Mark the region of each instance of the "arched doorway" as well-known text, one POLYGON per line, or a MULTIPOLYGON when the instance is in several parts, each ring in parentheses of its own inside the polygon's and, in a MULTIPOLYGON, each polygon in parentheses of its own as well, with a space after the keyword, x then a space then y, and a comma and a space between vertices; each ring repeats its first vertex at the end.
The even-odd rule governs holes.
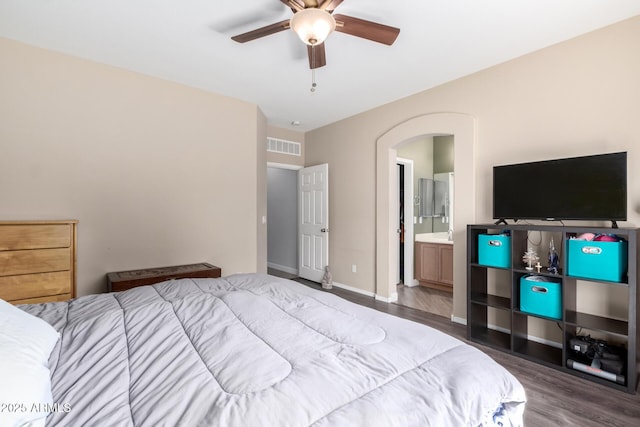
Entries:
POLYGON ((455 135, 454 151, 455 187, 465 191, 458 191, 455 196, 454 235, 454 278, 455 282, 453 299, 454 303, 454 318, 466 318, 466 224, 475 223, 474 149, 476 137, 476 119, 469 115, 457 113, 432 113, 410 119, 395 126, 377 140, 376 159, 376 298, 390 302, 397 299, 396 288, 398 242, 396 236, 397 212, 393 201, 397 199, 397 177, 395 173, 396 148, 406 140, 425 135, 455 135))

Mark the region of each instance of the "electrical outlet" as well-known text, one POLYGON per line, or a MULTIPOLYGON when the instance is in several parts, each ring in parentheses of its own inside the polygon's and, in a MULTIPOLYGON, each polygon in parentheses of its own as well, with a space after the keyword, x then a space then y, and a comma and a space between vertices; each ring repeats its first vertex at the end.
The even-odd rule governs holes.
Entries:
POLYGON ((357 268, 356 264, 352 264, 351 269, 352 273, 356 273, 357 272, 357 268))

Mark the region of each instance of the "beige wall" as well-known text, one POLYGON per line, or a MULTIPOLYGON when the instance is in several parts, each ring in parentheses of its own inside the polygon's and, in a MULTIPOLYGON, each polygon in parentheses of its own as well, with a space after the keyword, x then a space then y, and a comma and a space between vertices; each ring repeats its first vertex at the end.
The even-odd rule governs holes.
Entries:
MULTIPOLYGON (((408 142, 397 150, 397 157, 413 160, 413 165, 414 181, 413 185, 414 191, 414 198, 419 195, 420 188, 419 184, 420 178, 424 178, 433 179, 434 167, 434 139, 431 137, 422 137, 408 142)), ((433 218, 427 217, 423 218, 419 217, 419 206, 414 203, 413 206, 414 218, 407 218, 406 221, 415 219, 414 228, 414 234, 427 233, 433 232, 433 218)))
POLYGON ((439 173, 445 173, 454 172, 454 137, 449 135, 445 136, 435 136, 433 139, 434 143, 433 156, 434 161, 433 170, 434 174, 439 173))
POLYGON ((105 273, 111 271, 206 261, 220 266, 224 273, 263 271, 266 260, 266 228, 260 221, 261 215, 266 215, 265 118, 255 105, 115 68, 28 46, 0 38, 0 198, 0 219, 53 219, 70 218, 79 220, 78 295, 106 290, 105 273))
POLYGON ((267 152, 267 161, 271 163, 286 164, 298 166, 305 166, 304 160, 305 148, 305 133, 273 126, 267 126, 267 137, 276 138, 288 141, 297 142, 301 143, 301 156, 296 156, 271 152, 267 152))
MULTIPOLYGON (((454 137, 449 135, 444 136, 436 136, 433 138, 434 144, 433 156, 434 160, 434 175, 440 173, 447 173, 454 172, 454 137)), ((448 232, 450 228, 450 218, 446 218, 446 222, 441 221, 445 218, 434 218, 433 223, 433 232, 448 232)), ((450 195, 455 197, 455 194, 450 195)))
POLYGON ((328 163, 329 177, 329 222, 330 226, 329 251, 329 263, 334 281, 371 293, 375 293, 375 271, 374 266, 376 237, 375 232, 375 146, 376 130, 373 129, 375 122, 369 122, 365 113, 306 134, 305 139, 305 165, 328 163), (351 264, 357 265, 357 273, 352 273, 351 264))
MULTIPOLYGON (((629 220, 624 226, 640 226, 640 171, 632 166, 640 162, 640 151, 636 149, 640 136, 640 128, 637 122, 640 115, 640 52, 637 45, 640 35, 640 16, 618 24, 542 50, 316 130, 306 134, 306 164, 329 162, 330 176, 330 214, 332 229, 330 256, 335 281, 371 292, 375 292, 376 262, 376 144, 380 137, 398 125, 420 116, 446 111, 470 115, 476 119, 475 146, 463 148, 455 137, 455 151, 473 148, 472 166, 466 170, 456 169, 456 198, 475 199, 475 222, 491 221, 491 166, 499 164, 628 150, 629 220), (470 174, 471 187, 462 187, 457 184, 461 174, 470 174), (348 266, 357 261, 359 265, 358 273, 351 273, 348 266)), ((455 270, 454 315, 466 319, 465 252, 456 250, 455 270)), ((457 227, 456 242, 466 239, 457 227)))

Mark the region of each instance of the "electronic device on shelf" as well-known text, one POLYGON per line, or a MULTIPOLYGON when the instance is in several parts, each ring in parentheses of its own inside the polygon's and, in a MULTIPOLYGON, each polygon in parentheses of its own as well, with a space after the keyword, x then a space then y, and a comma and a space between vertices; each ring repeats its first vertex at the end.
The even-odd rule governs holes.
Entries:
POLYGON ((616 221, 625 221, 627 217, 627 152, 604 154, 498 166, 493 167, 493 218, 502 223, 509 219, 516 220, 597 220, 612 221, 617 228, 616 221))
POLYGON ((625 384, 624 367, 624 355, 625 349, 620 347, 609 345, 606 341, 594 339, 589 336, 579 335, 569 340, 571 341, 569 347, 572 358, 567 360, 567 367, 603 378, 623 385, 625 384))

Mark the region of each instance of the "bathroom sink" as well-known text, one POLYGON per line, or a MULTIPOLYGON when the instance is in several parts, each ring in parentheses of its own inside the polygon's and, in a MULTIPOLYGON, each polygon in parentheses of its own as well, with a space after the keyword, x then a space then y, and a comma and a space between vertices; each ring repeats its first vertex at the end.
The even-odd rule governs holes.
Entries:
POLYGON ((448 239, 448 232, 438 232, 436 233, 424 233, 416 234, 415 241, 419 242, 432 243, 449 244, 453 244, 453 241, 448 239))

